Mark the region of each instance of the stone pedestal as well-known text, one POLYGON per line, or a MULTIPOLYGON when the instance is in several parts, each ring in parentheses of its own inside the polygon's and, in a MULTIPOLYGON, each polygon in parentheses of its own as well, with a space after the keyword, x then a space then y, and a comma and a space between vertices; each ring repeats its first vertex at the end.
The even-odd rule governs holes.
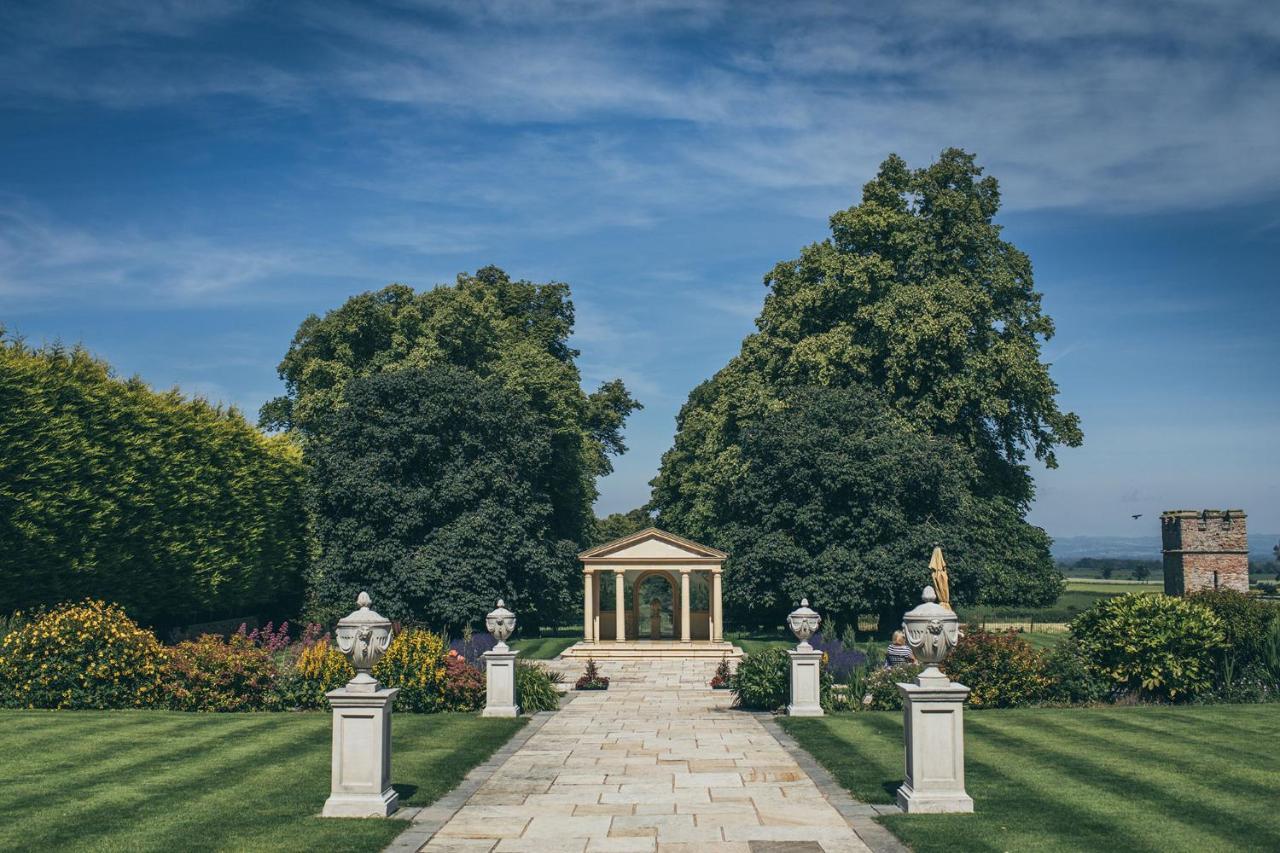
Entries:
POLYGON ((487 689, 486 705, 482 713, 483 717, 515 717, 519 715, 519 709, 516 704, 515 687, 515 658, 519 652, 507 649, 503 643, 503 650, 494 649, 481 655, 485 661, 487 689))
POLYGON ((786 707, 789 716, 820 716, 824 714, 820 704, 820 667, 822 651, 797 649, 786 651, 790 658, 790 704, 786 707))
POLYGON ((971 813, 974 809, 973 801, 965 792, 963 708, 970 689, 942 677, 920 678, 918 683, 901 683, 897 685, 904 702, 905 758, 905 781, 897 793, 897 803, 906 813, 971 813))
POLYGON ((356 691, 343 688, 326 694, 333 710, 331 794, 324 804, 322 817, 386 817, 397 809, 397 795, 391 785, 391 725, 392 703, 399 689, 379 689, 371 691, 356 691))

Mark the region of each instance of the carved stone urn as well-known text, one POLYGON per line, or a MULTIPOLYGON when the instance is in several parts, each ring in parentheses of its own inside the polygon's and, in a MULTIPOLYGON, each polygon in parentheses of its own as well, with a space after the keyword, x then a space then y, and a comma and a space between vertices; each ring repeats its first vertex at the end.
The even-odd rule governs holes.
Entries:
POLYGON ((918 661, 927 666, 918 678, 918 684, 948 684, 949 680, 938 668, 938 664, 942 663, 956 645, 959 638, 959 620, 954 612, 938 603, 936 594, 932 586, 926 586, 922 593, 922 603, 903 615, 903 628, 908 644, 918 661))
POLYGON ((388 648, 392 639, 392 626, 390 621, 370 609, 371 599, 367 592, 361 592, 356 600, 359 609, 338 621, 335 634, 338 647, 350 660, 358 674, 347 684, 346 689, 353 692, 377 692, 381 686, 371 674, 371 670, 388 648))
POLYGON ((506 608, 502 599, 498 599, 496 609, 487 614, 485 620, 486 628, 497 642, 494 651, 501 652, 509 651, 505 641, 512 635, 516 627, 516 619, 515 614, 506 608))
POLYGON ((808 651, 813 648, 807 641, 816 633, 821 622, 821 618, 819 614, 810 608, 807 598, 802 598, 800 606, 787 616, 787 624, 799 641, 797 650, 808 651))

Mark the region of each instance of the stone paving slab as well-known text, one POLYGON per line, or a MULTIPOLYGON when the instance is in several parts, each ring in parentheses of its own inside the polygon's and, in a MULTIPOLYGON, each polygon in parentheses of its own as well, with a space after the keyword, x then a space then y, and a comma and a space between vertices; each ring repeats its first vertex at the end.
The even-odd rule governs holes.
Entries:
MULTIPOLYGON (((698 659, 608 660, 598 664, 612 682, 609 691, 573 693, 573 701, 555 715, 542 715, 518 739, 467 777, 469 782, 415 816, 413 826, 388 849, 401 853, 420 849, 423 853, 533 851, 649 851, 655 853, 858 853, 905 849, 840 789, 836 800, 813 779, 811 758, 805 763, 779 739, 787 737, 769 719, 729 709, 731 695, 706 686, 718 662, 698 659)), ((580 660, 552 663, 571 678, 579 675, 580 660)))

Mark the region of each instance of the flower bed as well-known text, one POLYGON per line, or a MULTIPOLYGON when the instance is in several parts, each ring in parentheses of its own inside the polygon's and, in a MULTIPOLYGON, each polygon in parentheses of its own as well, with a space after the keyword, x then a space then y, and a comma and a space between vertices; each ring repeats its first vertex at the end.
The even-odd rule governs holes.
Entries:
MULTIPOLYGON (((228 637, 208 634, 167 647, 132 621, 120 607, 100 601, 87 601, 9 620, 10 630, 0 638, 0 707, 72 709, 161 708, 189 711, 265 711, 326 708, 325 693, 341 687, 356 674, 319 625, 309 625, 297 640, 290 639, 288 622, 249 631, 244 628, 228 637)), ((489 635, 477 635, 451 647, 442 636, 428 630, 410 629, 399 633, 373 673, 383 683, 400 689, 396 710, 423 713, 479 710, 485 702, 485 677, 472 661, 493 643, 489 635)), ((549 676, 525 678, 535 705, 547 704, 538 694, 556 690, 549 676)))

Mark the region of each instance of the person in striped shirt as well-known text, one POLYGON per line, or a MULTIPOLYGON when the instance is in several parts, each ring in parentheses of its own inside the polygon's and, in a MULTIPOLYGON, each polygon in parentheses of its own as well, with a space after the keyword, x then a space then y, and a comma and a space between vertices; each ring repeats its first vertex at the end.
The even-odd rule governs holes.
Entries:
POLYGON ((900 630, 893 633, 891 644, 886 648, 885 665, 887 669, 895 666, 915 663, 916 660, 913 653, 906 643, 906 637, 904 632, 900 630))

